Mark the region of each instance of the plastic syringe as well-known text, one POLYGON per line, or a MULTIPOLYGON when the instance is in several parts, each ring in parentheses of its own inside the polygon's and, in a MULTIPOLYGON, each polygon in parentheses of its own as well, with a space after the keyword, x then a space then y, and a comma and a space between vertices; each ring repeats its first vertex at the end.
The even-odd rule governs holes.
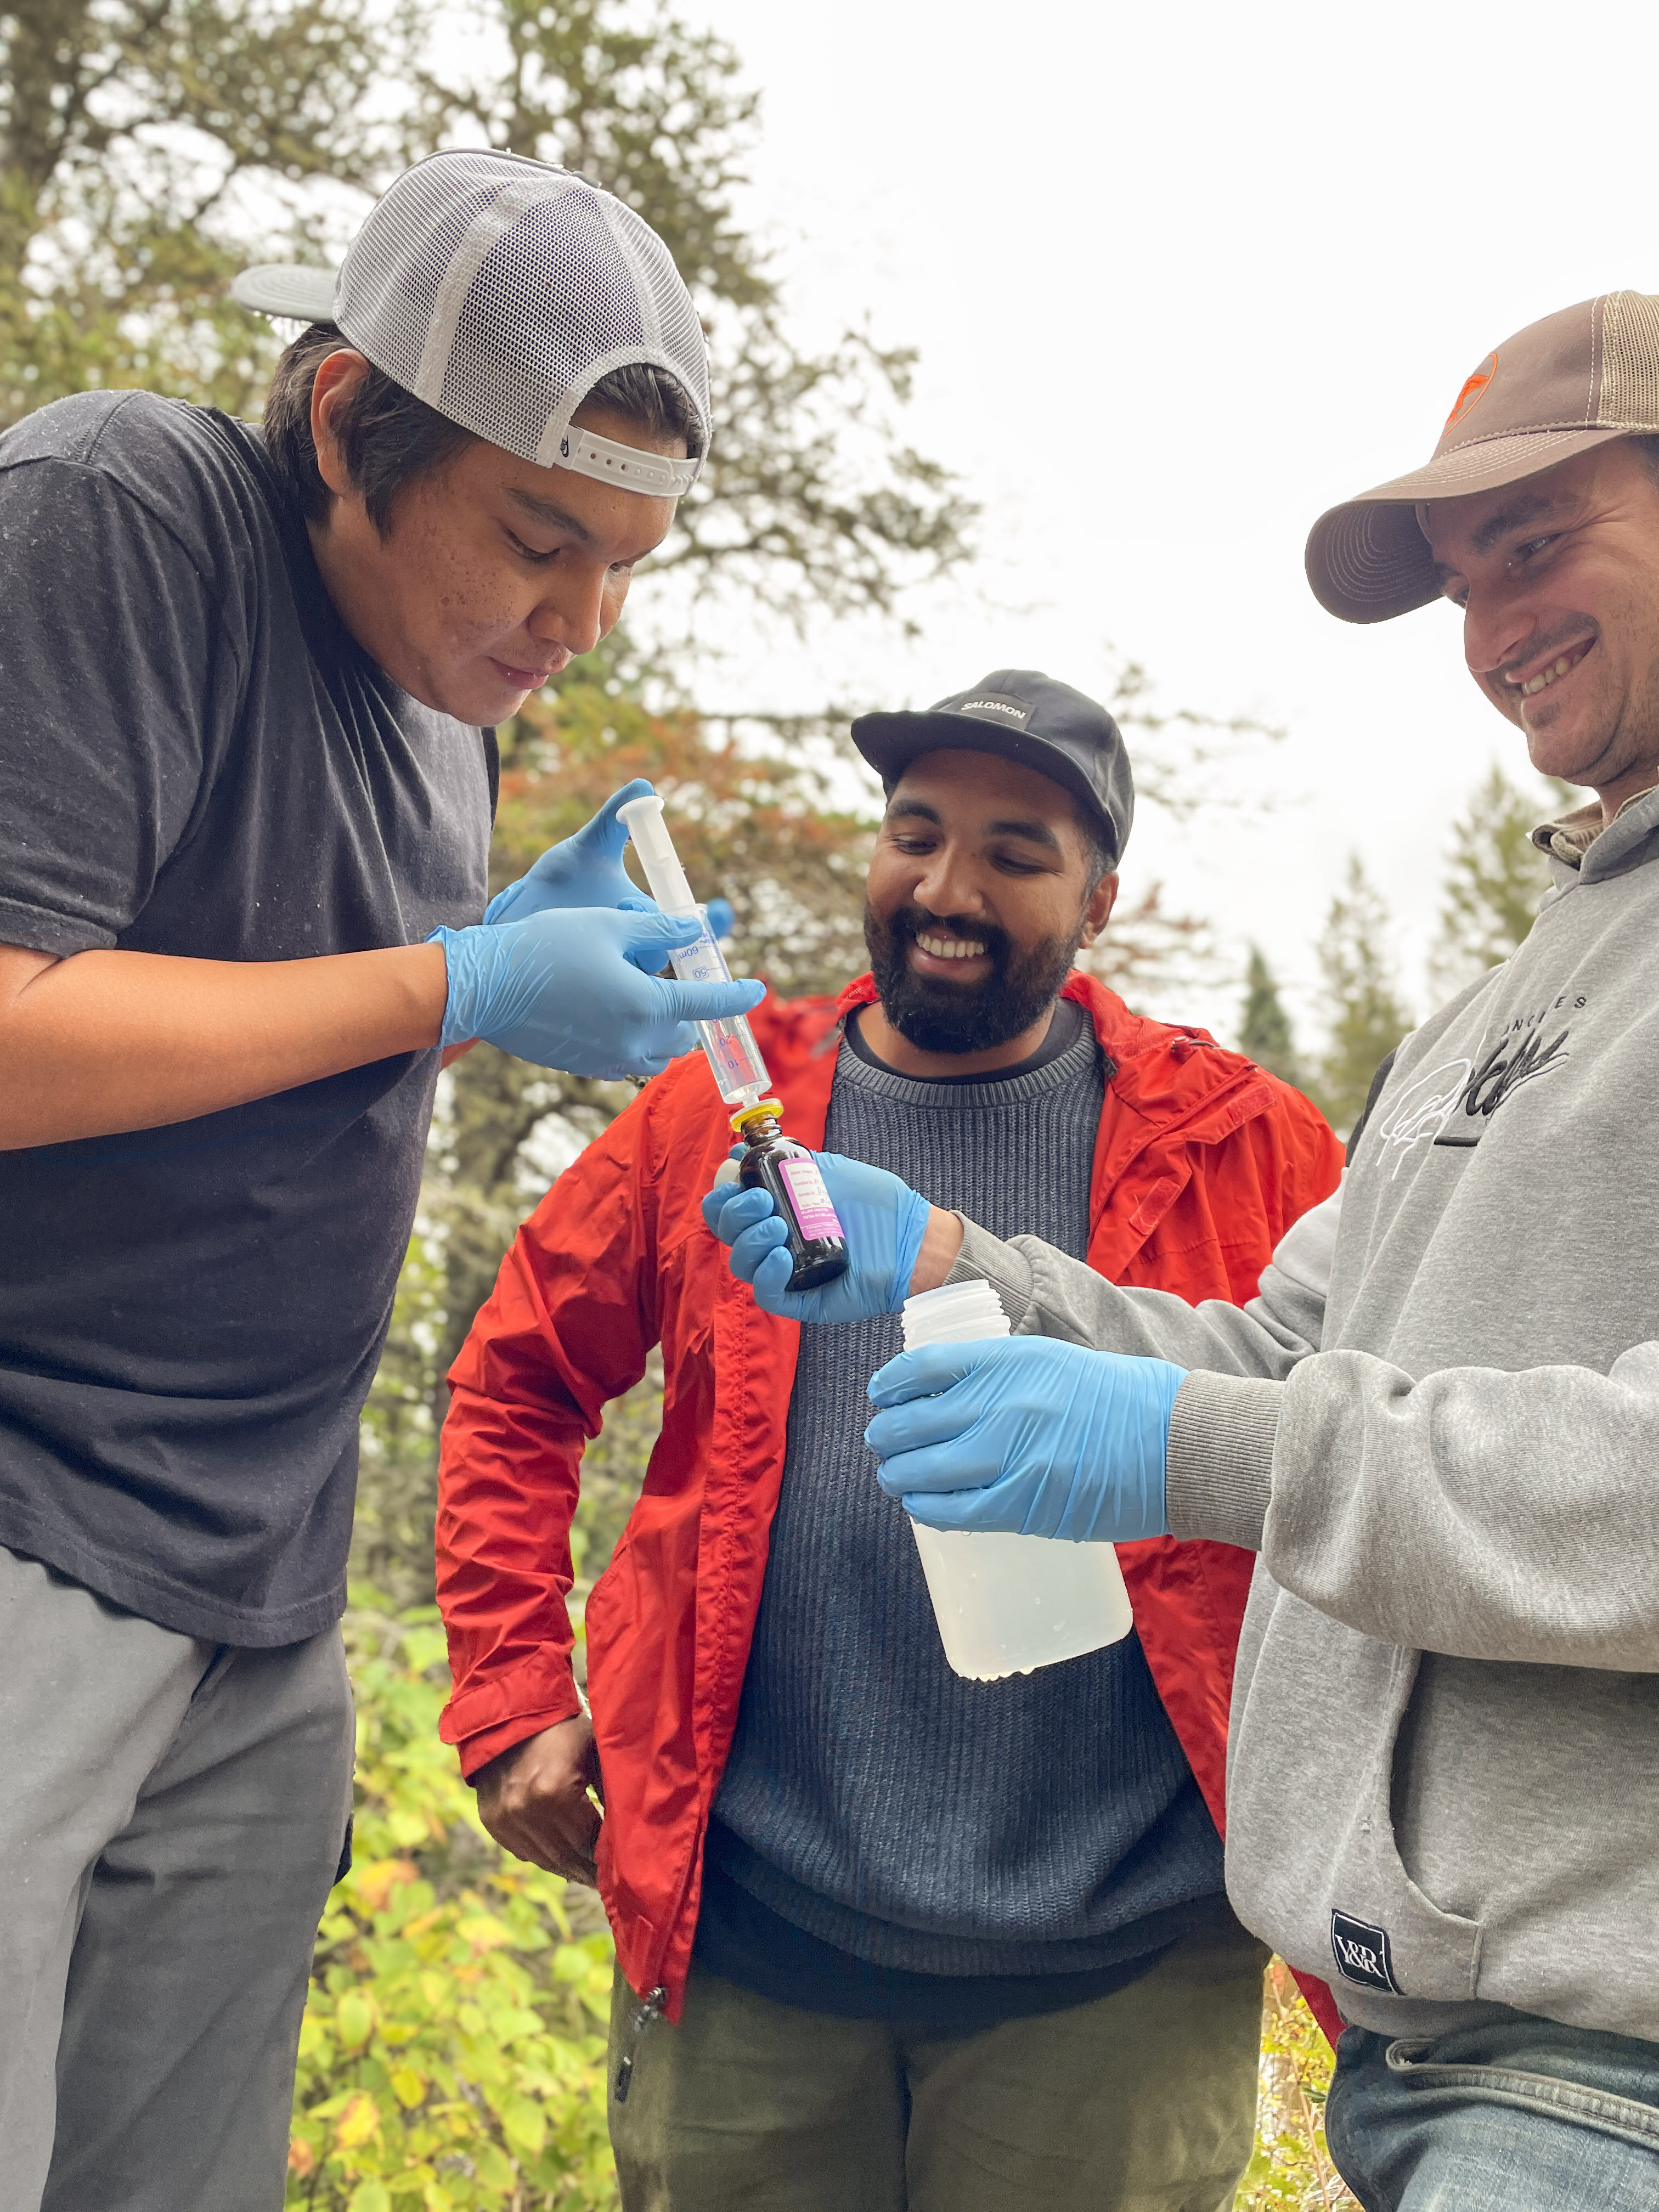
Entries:
MULTIPOLYGON (((729 969, 703 910, 694 898, 663 817, 663 800, 653 794, 634 799, 617 810, 640 856, 650 891, 665 915, 698 916, 703 923, 700 938, 669 955, 675 974, 683 980, 706 982, 731 980, 729 969)), ((696 1024, 699 1037, 724 1100, 740 1107, 752 1106, 771 1091, 770 1079, 747 1019, 742 1015, 696 1024)))

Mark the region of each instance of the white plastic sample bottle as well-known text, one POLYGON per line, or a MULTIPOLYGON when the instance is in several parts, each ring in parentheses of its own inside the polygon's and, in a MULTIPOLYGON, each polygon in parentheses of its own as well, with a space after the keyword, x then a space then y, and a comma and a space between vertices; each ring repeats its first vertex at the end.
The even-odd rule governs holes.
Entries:
MULTIPOLYGON (((664 820, 662 799, 652 793, 623 804, 617 811, 639 854, 650 892, 665 915, 702 917, 702 934, 690 945, 672 951, 669 962, 680 980, 705 982, 731 980, 730 970, 702 908, 694 898, 664 820)), ((696 1024, 699 1037, 723 1097, 728 1103, 745 1107, 754 1106, 772 1088, 769 1073, 746 1018, 740 1015, 696 1024)))
MULTIPOLYGON (((947 1662, 957 1674, 969 1680, 991 1680, 1079 1656, 1122 1639, 1133 1627, 1132 1608, 1112 1545, 1012 1534, 943 1531, 911 1521, 947 1662)), ((904 1348, 1008 1336, 1007 1317, 988 1283, 971 1280, 908 1297, 902 1312, 904 1348)))

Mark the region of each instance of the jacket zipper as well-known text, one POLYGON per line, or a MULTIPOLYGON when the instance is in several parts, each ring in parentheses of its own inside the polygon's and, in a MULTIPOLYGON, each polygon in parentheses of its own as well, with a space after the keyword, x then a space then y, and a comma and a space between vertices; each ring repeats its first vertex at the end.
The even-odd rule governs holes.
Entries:
MULTIPOLYGON (((614 2095, 618 2105, 628 2101, 640 2036, 653 2019, 664 2017, 669 1994, 665 1984, 656 1983, 646 1995, 627 2031, 619 2056, 613 2083, 614 2095)), ((701 1829, 690 1858, 687 1863, 673 1912, 669 1917, 667 1933, 657 1947, 656 1970, 660 1973, 690 1885, 696 1853, 706 1833, 706 1826, 701 1829)))
POLYGON ((618 2060, 614 2081, 614 2096, 618 2104, 626 2102, 629 2097, 639 2038, 651 2021, 662 2015, 667 1999, 667 1990, 659 1984, 643 1999, 628 2030, 618 2060))

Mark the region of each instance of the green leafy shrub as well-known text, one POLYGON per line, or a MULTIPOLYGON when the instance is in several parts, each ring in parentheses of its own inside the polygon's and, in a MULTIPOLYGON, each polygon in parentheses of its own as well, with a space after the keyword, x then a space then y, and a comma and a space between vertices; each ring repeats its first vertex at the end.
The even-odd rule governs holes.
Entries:
POLYGON ((363 1591, 345 1626, 358 1706, 355 1866, 332 1894, 320 1931, 301 2044, 287 2204, 329 2212, 594 2212, 617 2202, 605 2120, 605 2040, 612 1948, 590 1895, 503 1855, 483 1831, 451 1750, 437 1741, 437 1717, 447 1689, 443 1633, 433 1607, 391 1615, 363 1591))
POLYGON ((1324 2104, 1334 2066, 1334 2054, 1283 1961, 1274 1958, 1266 1975, 1256 2148, 1235 2198, 1235 2212, 1358 2212, 1357 2202, 1346 2191, 1331 2160, 1324 2136, 1324 2104))

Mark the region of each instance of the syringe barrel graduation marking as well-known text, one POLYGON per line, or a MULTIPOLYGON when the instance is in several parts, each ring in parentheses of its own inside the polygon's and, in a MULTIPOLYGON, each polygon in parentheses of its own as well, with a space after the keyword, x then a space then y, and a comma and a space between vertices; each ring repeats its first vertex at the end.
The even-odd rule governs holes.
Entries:
MULTIPOLYGON (((649 890, 665 914, 700 916, 702 923, 701 936, 690 945, 671 952, 671 965, 681 980, 706 982, 731 980, 730 970, 702 910, 694 898, 663 818, 663 801, 653 793, 629 802, 617 811, 640 856, 649 890)), ((766 1066, 745 1017, 737 1016, 696 1024, 722 1097, 733 1105, 752 1105, 771 1088, 766 1066)))

